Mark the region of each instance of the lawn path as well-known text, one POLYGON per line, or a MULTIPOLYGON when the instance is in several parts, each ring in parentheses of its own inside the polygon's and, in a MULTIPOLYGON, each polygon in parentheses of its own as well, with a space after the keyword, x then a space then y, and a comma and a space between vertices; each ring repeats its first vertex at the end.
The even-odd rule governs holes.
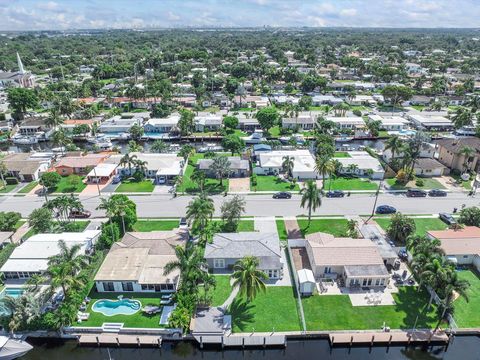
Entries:
POLYGON ((232 291, 229 296, 225 301, 220 307, 222 308, 224 312, 228 309, 238 294, 239 290, 239 287, 237 286, 233 288, 232 291))

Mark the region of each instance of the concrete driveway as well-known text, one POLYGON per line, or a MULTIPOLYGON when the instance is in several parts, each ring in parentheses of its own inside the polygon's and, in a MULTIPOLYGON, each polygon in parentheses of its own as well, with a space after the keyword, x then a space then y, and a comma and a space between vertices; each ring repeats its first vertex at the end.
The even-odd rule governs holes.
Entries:
POLYGON ((229 179, 229 192, 234 192, 232 193, 239 192, 243 193, 245 192, 249 192, 250 190, 250 178, 246 177, 248 178, 233 178, 229 179))

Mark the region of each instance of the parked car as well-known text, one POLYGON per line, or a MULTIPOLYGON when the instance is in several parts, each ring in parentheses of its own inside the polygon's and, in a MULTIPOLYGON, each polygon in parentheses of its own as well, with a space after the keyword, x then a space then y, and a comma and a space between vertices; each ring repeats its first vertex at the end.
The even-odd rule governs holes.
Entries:
POLYGON ((428 194, 431 197, 445 197, 447 196, 447 192, 443 190, 437 189, 433 189, 429 191, 428 194))
POLYGON ((274 200, 275 199, 290 199, 292 195, 288 192, 278 192, 273 195, 274 200))
POLYGON ((439 213, 439 218, 448 225, 453 225, 457 223, 455 219, 451 214, 445 213, 439 213))
POLYGON ((326 193, 326 197, 331 198, 345 197, 345 193, 343 191, 339 190, 335 190, 333 191, 329 191, 326 193))
POLYGON ((381 205, 376 208, 376 213, 379 214, 392 214, 396 213, 397 210, 393 207, 388 205, 381 205))
POLYGON ((425 197, 427 196, 427 192, 423 190, 417 189, 409 189, 406 194, 407 197, 425 197))
POLYGON ((119 175, 115 175, 113 178, 111 183, 113 184, 117 184, 121 182, 121 177, 119 175))
POLYGON ((87 210, 72 210, 69 215, 69 218, 88 218, 91 216, 91 212, 87 210))
POLYGON ((187 226, 187 219, 185 217, 181 217, 179 222, 179 226, 187 226))

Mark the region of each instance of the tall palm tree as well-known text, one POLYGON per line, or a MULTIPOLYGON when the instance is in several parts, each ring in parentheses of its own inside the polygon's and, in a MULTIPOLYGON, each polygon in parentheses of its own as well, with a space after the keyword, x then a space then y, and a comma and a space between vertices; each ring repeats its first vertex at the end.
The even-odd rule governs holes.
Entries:
POLYGON ((60 128, 52 133, 52 141, 55 145, 59 145, 60 146, 62 155, 64 154, 64 147, 71 143, 70 139, 62 128, 60 128))
MULTIPOLYGON (((115 205, 114 200, 110 197, 108 198, 100 198, 100 203, 97 207, 96 209, 99 210, 105 210, 107 216, 109 220, 109 223, 112 224, 112 219, 115 214, 115 205)), ((115 240, 115 236, 113 232, 113 229, 111 228, 112 234, 111 232, 112 238, 112 244, 115 240)))
POLYGON ((397 135, 393 135, 386 140, 385 145, 385 150, 390 150, 392 154, 391 162, 395 160, 395 154, 399 153, 403 147, 404 143, 402 139, 397 135))
POLYGON ((463 173, 464 173, 468 170, 468 166, 470 162, 470 160, 473 156, 475 154, 475 150, 472 147, 468 146, 464 146, 460 149, 459 154, 459 155, 463 155, 464 159, 463 166, 463 173))
POLYGON ((469 302, 469 297, 467 291, 469 289, 470 283, 467 281, 459 278, 457 272, 453 269, 450 273, 449 278, 446 285, 443 289, 445 295, 440 304, 439 308, 440 316, 436 328, 437 330, 443 320, 445 320, 447 314, 453 312, 454 308, 453 309, 454 294, 457 294, 469 302))
POLYGON ((294 157, 292 156, 287 156, 289 155, 282 157, 282 167, 283 171, 287 174, 287 176, 291 177, 294 166, 294 157))
POLYGON ((128 153, 121 158, 119 162, 119 166, 127 166, 129 170, 129 176, 132 176, 132 165, 134 165, 136 159, 138 158, 136 154, 131 155, 128 153))
POLYGON ((88 256, 79 254, 82 247, 78 244, 69 247, 64 240, 59 240, 58 245, 60 252, 56 255, 49 258, 48 263, 49 267, 61 266, 68 270, 69 274, 75 275, 82 269, 88 265, 88 256))
POLYGON ((204 194, 202 193, 201 195, 194 199, 188 204, 187 208, 186 217, 188 221, 192 224, 192 230, 199 230, 202 232, 200 234, 203 239, 204 235, 202 230, 206 228, 209 221, 212 217, 215 210, 213 200, 204 194))
POLYGON ((54 129, 55 129, 64 122, 57 108, 54 107, 49 110, 49 114, 45 121, 45 124, 50 127, 54 129))
POLYGON ((216 156, 213 160, 212 164, 210 165, 210 169, 215 175, 217 179, 220 179, 220 186, 223 186, 223 180, 231 171, 231 164, 227 157, 223 156, 216 156))
POLYGON ((357 164, 352 164, 354 163, 347 165, 347 169, 350 174, 355 174, 359 168, 357 164))
POLYGON ((323 190, 325 185, 325 179, 327 174, 332 174, 335 170, 335 166, 333 162, 327 157, 323 156, 318 156, 315 161, 315 171, 318 173, 322 176, 322 185, 321 189, 323 190))
POLYGON ((195 168, 190 177, 191 181, 192 181, 197 184, 199 188, 201 193, 205 192, 204 191, 204 189, 206 178, 205 172, 197 168, 195 168))
POLYGON ((234 273, 230 276, 233 280, 233 287, 239 287, 239 294, 246 297, 248 301, 252 301, 259 292, 266 292, 266 287, 264 281, 268 279, 268 276, 262 271, 258 269, 259 261, 255 256, 248 256, 237 261, 233 267, 234 273))
POLYGON ((473 123, 475 119, 475 115, 473 111, 472 110, 462 106, 456 109, 455 112, 452 117, 452 121, 454 125, 455 128, 458 129, 465 126, 471 126, 473 123))
POLYGON ((303 209, 306 205, 308 209, 308 225, 310 225, 312 211, 314 211, 321 206, 321 191, 317 187, 316 183, 312 180, 308 180, 300 192, 302 195, 301 202, 301 206, 303 209))

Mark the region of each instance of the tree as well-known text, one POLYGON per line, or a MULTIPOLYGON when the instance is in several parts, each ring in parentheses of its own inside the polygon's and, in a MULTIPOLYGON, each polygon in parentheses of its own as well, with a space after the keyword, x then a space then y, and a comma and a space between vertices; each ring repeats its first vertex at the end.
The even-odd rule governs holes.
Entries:
POLYGON ((120 159, 119 164, 119 166, 123 167, 127 166, 129 170, 128 174, 130 176, 134 175, 132 173, 132 166, 134 166, 137 159, 138 158, 136 154, 129 155, 131 154, 127 153, 120 159))
POLYGON ((53 132, 52 137, 52 141, 55 145, 59 145, 61 149, 61 153, 64 154, 64 147, 71 143, 71 139, 68 136, 63 128, 61 128, 53 132))
POLYGON ((459 222, 464 225, 469 226, 475 226, 480 227, 480 208, 474 206, 472 207, 467 207, 463 209, 460 211, 460 215, 459 222))
POLYGON ((143 151, 143 147, 138 143, 134 140, 130 140, 128 144, 128 151, 129 153, 136 152, 141 152, 143 151))
POLYGON ((110 201, 112 202, 113 213, 112 214, 112 220, 121 226, 122 230, 123 230, 122 235, 127 231, 131 231, 134 225, 137 221, 136 204, 125 195, 121 194, 115 194, 110 197, 110 201))
POLYGON ((220 186, 223 186, 223 179, 228 176, 231 171, 231 164, 227 157, 223 156, 218 156, 213 159, 213 161, 210 166, 210 171, 212 171, 215 175, 217 179, 220 179, 220 186))
POLYGON ((385 150, 390 150, 392 154, 391 161, 392 163, 395 159, 395 154, 397 154, 403 149, 404 143, 402 139, 397 135, 392 135, 392 136, 388 138, 385 142, 385 150))
MULTIPOLYGON (((99 210, 105 210, 106 215, 109 219, 109 223, 112 224, 113 222, 112 218, 115 214, 115 205, 113 201, 112 202, 111 197, 109 198, 100 198, 100 203, 96 209, 99 210)), ((110 226, 111 241, 110 245, 117 240, 116 235, 115 237, 114 229, 110 226)), ((105 230, 103 228, 102 235, 105 230)))
POLYGON ((224 126, 229 129, 234 130, 238 127, 239 121, 237 117, 233 116, 226 116, 225 118, 224 116, 223 122, 224 126))
POLYGON ((357 223, 354 219, 350 219, 347 223, 347 235, 351 238, 356 238, 358 237, 357 224, 357 223))
POLYGON ((382 89, 382 94, 385 99, 393 106, 391 107, 395 107, 403 102, 408 100, 412 97, 412 93, 411 89, 405 86, 392 85, 388 85, 382 89))
POLYGON ((317 156, 315 162, 315 171, 320 174, 321 174, 322 178, 322 186, 321 190, 323 190, 325 186, 325 183, 327 174, 333 174, 335 170, 335 167, 332 161, 328 157, 324 156, 317 156))
POLYGON ((247 256, 235 263, 231 277, 233 280, 233 287, 238 287, 240 295, 245 297, 249 301, 253 301, 256 296, 259 292, 266 292, 266 287, 264 281, 268 279, 268 276, 262 271, 258 269, 259 261, 256 257, 251 256, 247 256))
POLYGON ((472 159, 476 152, 476 150, 469 146, 462 146, 462 147, 458 153, 458 154, 463 156, 464 160, 463 165, 463 171, 464 173, 467 172, 470 163, 472 159))
POLYGON ((42 174, 39 181, 40 185, 41 185, 49 191, 50 191, 56 187, 61 180, 62 179, 60 175, 56 172, 47 172, 42 174))
POLYGON ((272 107, 266 107, 261 109, 257 112, 256 117, 261 127, 268 132, 268 130, 276 125, 277 125, 278 119, 279 117, 276 109, 272 107))
POLYGON ((17 212, 0 212, 0 231, 15 231, 17 222, 21 219, 21 214, 17 212))
POLYGON ((158 139, 156 140, 155 140, 150 148, 150 151, 156 153, 164 153, 168 151, 169 147, 163 140, 158 139))
POLYGON ((131 138, 135 141, 139 141, 144 134, 144 128, 141 126, 137 124, 135 124, 130 127, 129 131, 131 138))
POLYGON ((35 233, 47 233, 51 231, 53 227, 53 219, 52 214, 50 210, 42 207, 43 208, 36 209, 32 211, 28 218, 28 223, 30 227, 32 227, 35 233))
POLYGON ((74 191, 81 182, 82 180, 80 176, 75 174, 72 174, 67 177, 67 182, 72 190, 72 192, 74 191))
POLYGON ((312 211, 314 211, 321 206, 321 191, 317 187, 316 183, 312 180, 308 180, 303 187, 300 192, 302 196, 301 201, 301 206, 303 209, 306 205, 308 209, 308 225, 310 225, 312 211))
POLYGON ((205 172, 196 167, 192 173, 190 177, 191 181, 198 185, 200 192, 203 193, 205 188, 206 176, 205 172))
POLYGON ((38 105, 38 99, 35 94, 34 90, 26 88, 16 87, 18 88, 11 88, 7 90, 7 99, 10 106, 13 110, 15 114, 22 116, 26 113, 27 109, 34 108, 38 105))
POLYGON ((205 239, 204 238, 203 229, 205 229, 209 221, 212 217, 215 210, 213 200, 202 193, 191 201, 190 202, 187 207, 186 217, 190 224, 193 232, 200 231, 201 238, 205 239))
POLYGON ((415 233, 416 229, 415 223, 413 219, 404 215, 400 213, 397 213, 392 215, 390 223, 387 230, 387 234, 390 238, 392 240, 401 244, 406 244, 408 237, 415 233))
POLYGON ((465 107, 458 107, 455 111, 452 117, 452 121, 456 129, 459 129, 465 126, 472 126, 475 119, 475 115, 473 111, 465 107))
POLYGON ((189 157, 195 153, 195 149, 192 145, 188 144, 186 144, 182 146, 178 154, 178 156, 182 157, 184 159, 185 163, 189 157))
POLYGON ((453 270, 448 273, 448 278, 446 282, 446 285, 443 290, 445 294, 438 308, 439 315, 439 320, 436 326, 437 330, 442 321, 446 320, 448 314, 452 314, 454 309, 453 303, 457 295, 463 298, 469 303, 469 298, 467 290, 469 289, 470 283, 466 280, 460 279, 456 271, 453 270))
POLYGON ((231 232, 237 231, 236 230, 242 214, 245 213, 245 209, 246 203, 244 198, 238 195, 234 195, 230 200, 224 201, 221 207, 221 216, 224 223, 224 231, 231 232))
POLYGON ((367 120, 366 122, 366 126, 371 136, 376 137, 380 134, 379 133, 381 125, 381 121, 379 120, 367 120))
POLYGON ((64 121, 60 115, 59 110, 54 107, 49 110, 49 114, 45 121, 45 124, 50 127, 54 129, 56 129, 59 125, 63 124, 64 121))
POLYGON ((194 127, 194 116, 195 116, 193 112, 186 109, 182 109, 180 112, 180 118, 177 125, 182 135, 184 136, 188 135, 193 131, 194 127))
POLYGON ((301 97, 298 104, 303 110, 309 110, 313 103, 312 97, 310 96, 305 95, 301 97))
POLYGON ((294 166, 294 159, 293 155, 292 157, 287 155, 282 158, 282 167, 283 171, 287 174, 287 176, 291 177, 294 166))
POLYGON ((226 150, 230 151, 232 153, 232 157, 235 153, 241 153, 241 152, 245 147, 245 143, 238 135, 234 134, 230 134, 228 135, 223 137, 222 142, 222 147, 226 150))
POLYGON ((160 103, 158 103, 153 106, 152 116, 156 118, 165 118, 171 114, 171 107, 166 104, 162 102, 160 103))

